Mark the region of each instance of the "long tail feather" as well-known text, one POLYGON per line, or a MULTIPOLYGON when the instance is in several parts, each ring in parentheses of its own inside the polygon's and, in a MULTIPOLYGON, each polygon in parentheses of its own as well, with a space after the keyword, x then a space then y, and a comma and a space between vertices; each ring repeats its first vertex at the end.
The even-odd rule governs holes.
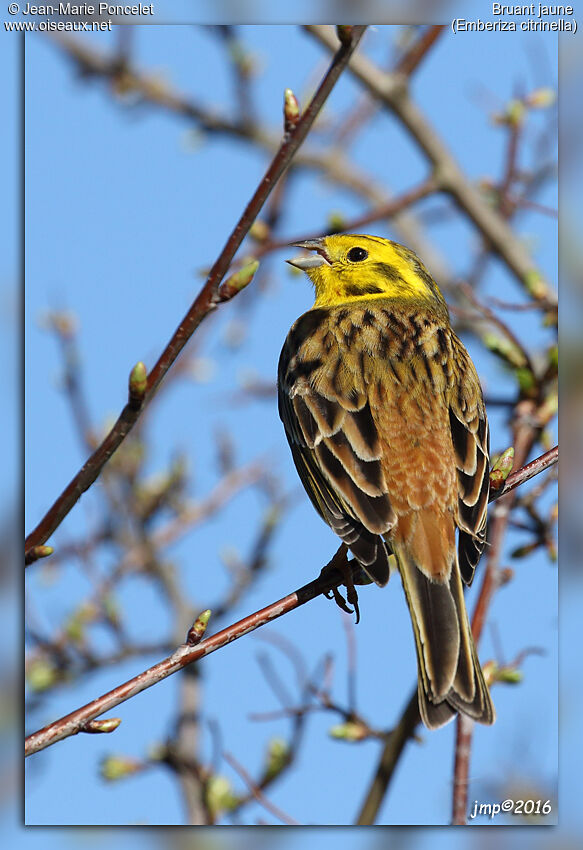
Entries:
POLYGON ((431 581, 417 566, 408 554, 405 547, 393 544, 412 621, 417 653, 419 706, 422 720, 430 730, 445 725, 458 711, 481 723, 490 724, 494 722, 495 712, 477 655, 466 610, 460 573, 456 558, 452 566, 449 582, 431 581))

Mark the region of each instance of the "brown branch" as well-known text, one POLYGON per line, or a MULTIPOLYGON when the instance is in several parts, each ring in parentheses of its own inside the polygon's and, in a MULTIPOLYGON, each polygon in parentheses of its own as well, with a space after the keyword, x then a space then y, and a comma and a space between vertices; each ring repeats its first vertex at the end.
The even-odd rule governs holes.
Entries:
MULTIPOLYGON (((107 693, 29 736, 26 740, 25 752, 28 756, 81 731, 88 722, 187 666, 252 631, 299 607, 319 595, 328 592, 342 582, 341 574, 337 573, 330 576, 320 577, 287 596, 248 616, 194 646, 183 644, 169 657, 107 693)), ((492 496, 495 500, 526 480, 556 462, 557 456, 552 449, 552 458, 542 463, 544 456, 526 466, 527 473, 522 469, 508 477, 505 488, 492 496)), ((395 731, 404 734, 400 724, 395 731)), ((410 723, 406 728, 411 729, 410 723)))
POLYGON ((490 501, 500 498, 535 476, 549 468, 558 462, 559 452, 558 445, 524 466, 520 469, 508 476, 503 486, 500 490, 491 491, 490 496, 490 501))
MULTIPOLYGON (((258 634, 259 638, 272 643, 284 652, 296 669, 300 694, 300 703, 294 706, 285 686, 267 656, 259 655, 258 660, 267 683, 282 706, 280 710, 252 713, 249 718, 256 721, 271 721, 283 718, 288 718, 296 720, 302 719, 310 713, 321 712, 331 712, 340 716, 344 726, 350 725, 354 728, 358 727, 358 740, 372 737, 385 741, 387 732, 373 728, 356 710, 356 702, 352 686, 354 677, 353 672, 349 669, 349 691, 347 708, 336 702, 330 696, 332 673, 332 656, 324 656, 322 684, 318 684, 316 674, 308 680, 305 670, 305 661, 294 647, 279 635, 266 634, 258 634)), ((346 616, 343 622, 351 628, 346 616)), ((349 658, 352 653, 349 647, 349 658)), ((352 663, 349 659, 349 668, 352 663)))
POLYGON ((76 320, 64 311, 50 311, 46 322, 55 335, 59 344, 63 363, 63 379, 65 392, 69 402, 72 415, 83 451, 90 451, 94 448, 96 443, 81 379, 80 368, 80 357, 76 335, 76 320))
MULTIPOLYGON (((491 208, 471 182, 466 177, 434 127, 430 125, 409 96, 402 75, 393 75, 383 72, 364 55, 353 56, 349 69, 372 95, 386 105, 398 118, 424 153, 433 167, 441 188, 452 196, 457 204, 475 224, 488 244, 535 300, 543 299, 556 303, 556 294, 533 263, 529 253, 501 215, 491 208)), ((311 25, 304 28, 329 49, 334 49, 334 35, 328 26, 311 25)))
MULTIPOLYGON (((394 73, 410 78, 445 28, 444 24, 424 28, 420 37, 407 49, 403 53, 394 68, 394 73)), ((380 108, 377 102, 365 93, 349 118, 344 120, 334 140, 334 146, 346 148, 349 143, 353 141, 356 134, 374 115, 380 108)))
POLYGON ((300 823, 287 814, 268 799, 259 785, 254 782, 252 778, 243 766, 228 752, 224 752, 223 756, 225 759, 243 780, 247 786, 252 796, 265 808, 279 820, 288 825, 299 827, 300 823))
POLYGON ((186 667, 181 678, 178 700, 178 713, 175 736, 169 745, 175 757, 174 765, 181 790, 185 809, 186 821, 189 825, 203 825, 210 823, 204 802, 204 785, 199 772, 188 770, 183 764, 183 760, 194 758, 199 749, 201 705, 203 701, 200 692, 200 682, 197 667, 186 667))
POLYGON ((507 193, 506 197, 509 203, 515 208, 529 209, 533 211, 558 220, 559 215, 558 210, 520 195, 516 195, 511 193, 507 193))
POLYGON ((26 540, 25 547, 26 552, 45 542, 60 524, 83 493, 93 484, 103 467, 131 430, 144 407, 150 400, 169 369, 201 322, 216 308, 220 283, 228 269, 237 250, 278 180, 284 174, 304 139, 363 35, 366 27, 354 26, 351 37, 337 49, 328 70, 310 103, 293 131, 285 135, 281 144, 259 185, 232 232, 210 272, 205 284, 148 376, 146 390, 139 404, 131 395, 112 430, 65 489, 26 540))
POLYGON ((431 48, 442 34, 445 29, 445 25, 433 25, 426 28, 419 37, 401 58, 395 67, 394 72, 405 76, 410 77, 425 57, 431 48))
POLYGON ((518 156, 519 141, 521 140, 523 126, 520 121, 512 121, 508 127, 509 133, 505 172, 499 190, 499 201, 498 206, 500 214, 507 219, 511 217, 513 213, 513 206, 509 198, 509 194, 516 176, 518 156))
MULTIPOLYGON (((165 744, 171 756, 168 761, 168 766, 175 770, 177 781, 181 791, 185 813, 186 822, 191 825, 203 825, 211 823, 204 800, 205 783, 198 770, 189 769, 188 764, 196 761, 199 748, 201 707, 203 700, 201 689, 200 670, 195 666, 187 666, 178 681, 177 714, 174 733, 165 744)), ((175 646, 187 632, 186 642, 195 645, 204 634, 209 616, 200 615, 193 624, 192 608, 174 572, 160 565, 157 558, 153 558, 150 568, 157 579, 168 604, 174 624, 173 639, 175 646)), ((144 533, 144 541, 153 553, 155 548, 144 533)))
MULTIPOLYGON (((187 502, 180 506, 173 517, 151 534, 151 545, 156 549, 167 547, 186 535, 191 533, 193 529, 216 514, 245 488, 261 484, 267 473, 261 461, 254 461, 246 465, 227 471, 210 492, 198 501, 187 502)), ((86 558, 97 545, 111 539, 111 530, 105 523, 105 527, 81 542, 71 541, 60 546, 51 559, 51 564, 55 565, 64 561, 71 556, 86 558)), ((144 552, 136 545, 130 545, 127 552, 119 561, 111 578, 117 578, 129 568, 142 567, 144 560, 144 552)), ((110 585, 112 581, 107 581, 106 586, 110 585)))
POLYGON ((341 583, 342 579, 339 573, 334 579, 320 577, 294 592, 213 635, 194 646, 183 644, 169 657, 107 693, 29 736, 26 741, 26 756, 37 752, 65 738, 78 733, 86 723, 196 661, 208 655, 231 642, 300 606, 341 583))
MULTIPOLYGON (((232 470, 222 477, 210 493, 198 502, 188 503, 182 506, 175 516, 151 535, 151 545, 156 549, 166 547, 176 542, 182 537, 192 532, 194 528, 210 518, 218 512, 244 489, 260 483, 266 476, 266 469, 261 462, 256 461, 247 465, 232 470)), ((141 557, 139 550, 130 550, 119 563, 116 571, 121 572, 129 566, 140 565, 141 557)))
POLYGON ((467 283, 459 283, 459 289, 465 297, 476 310, 483 315, 485 319, 500 330, 511 344, 520 354, 524 360, 524 364, 533 376, 537 375, 529 353, 511 327, 506 323, 489 307, 478 299, 472 287, 467 283))
POLYGON ((356 821, 356 825, 369 825, 374 824, 379 810, 401 755, 408 740, 412 738, 416 728, 420 721, 417 687, 416 687, 397 725, 391 732, 385 744, 373 779, 356 821))
POLYGON ((375 222, 381 219, 387 219, 397 216, 418 201, 438 191, 439 187, 437 182, 432 175, 424 180, 418 185, 403 194, 384 203, 366 213, 347 222, 342 229, 343 232, 349 232, 360 228, 367 224, 375 222))

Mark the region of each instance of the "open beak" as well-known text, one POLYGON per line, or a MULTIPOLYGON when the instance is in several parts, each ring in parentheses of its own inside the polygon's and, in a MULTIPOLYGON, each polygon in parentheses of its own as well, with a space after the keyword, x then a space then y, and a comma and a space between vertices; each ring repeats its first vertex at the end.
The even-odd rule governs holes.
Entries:
POLYGON ((308 257, 301 255, 292 259, 285 260, 291 265, 301 270, 306 271, 325 265, 332 265, 324 247, 324 239, 316 238, 317 239, 307 240, 302 242, 292 243, 293 247, 303 248, 317 252, 317 256, 312 256, 308 257))

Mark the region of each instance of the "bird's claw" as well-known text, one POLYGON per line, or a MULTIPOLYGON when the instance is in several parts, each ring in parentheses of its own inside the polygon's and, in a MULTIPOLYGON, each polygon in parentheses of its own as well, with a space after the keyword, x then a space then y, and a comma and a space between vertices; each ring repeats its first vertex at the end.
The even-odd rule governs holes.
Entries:
POLYGON ((352 569, 347 557, 347 546, 343 544, 332 559, 321 571, 321 575, 334 570, 338 570, 342 576, 343 582, 347 590, 346 601, 338 589, 338 587, 334 587, 324 593, 327 599, 334 599, 338 606, 345 612, 350 614, 354 613, 356 618, 354 624, 358 624, 360 620, 360 614, 358 602, 358 595, 355 587, 352 569), (348 607, 348 603, 352 605, 352 609, 348 607))

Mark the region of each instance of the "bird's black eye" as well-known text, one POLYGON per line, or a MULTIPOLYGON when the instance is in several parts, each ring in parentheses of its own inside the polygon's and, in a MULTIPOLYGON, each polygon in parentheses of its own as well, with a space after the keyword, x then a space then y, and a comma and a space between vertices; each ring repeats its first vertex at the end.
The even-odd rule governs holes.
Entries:
POLYGON ((347 257, 351 262, 358 262, 362 261, 368 257, 368 252, 364 249, 360 247, 354 247, 348 252, 347 257))

